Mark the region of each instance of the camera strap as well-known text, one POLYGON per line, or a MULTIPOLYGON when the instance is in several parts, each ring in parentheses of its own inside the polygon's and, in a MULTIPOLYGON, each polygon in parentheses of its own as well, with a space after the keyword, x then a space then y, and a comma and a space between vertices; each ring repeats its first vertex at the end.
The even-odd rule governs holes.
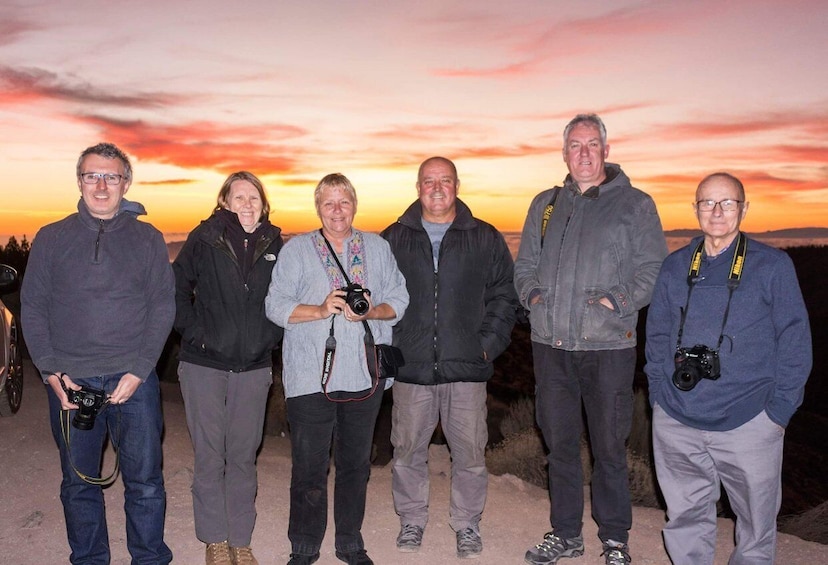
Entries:
MULTIPOLYGON (((71 467, 78 477, 90 484, 101 486, 108 486, 115 482, 119 469, 119 451, 111 429, 107 424, 107 429, 113 449, 115 452, 115 464, 112 472, 107 478, 99 477, 91 477, 80 472, 75 466, 72 460, 71 452, 70 439, 71 432, 70 421, 71 410, 60 409, 60 420, 62 436, 65 442, 67 450, 67 458, 71 467)), ((63 379, 65 372, 59 375, 61 386, 68 394, 68 390, 63 379)), ((105 408, 109 402, 108 397, 101 408, 105 408)), ((118 420, 118 428, 120 432, 120 414, 118 420)))
POLYGON ((548 224, 554 210, 554 206, 561 189, 560 187, 555 187, 549 203, 545 206, 542 218, 541 229, 540 245, 542 249, 548 224))
MULTIPOLYGON (((724 331, 728 315, 733 293, 739 285, 744 266, 747 246, 747 238, 743 232, 739 232, 738 239, 735 246, 727 283, 728 291, 728 300, 724 311, 720 334, 715 350, 719 350, 724 339, 724 331)), ((676 348, 680 350, 682 336, 693 289, 696 283, 700 281, 701 265, 704 246, 703 238, 696 247, 692 255, 687 279, 688 291, 685 307, 681 311, 681 316, 676 348)))
MULTIPOLYGON (((378 387, 379 382, 377 360, 373 335, 366 320, 361 320, 365 330, 364 341, 367 364, 372 385, 369 392, 365 395, 360 397, 338 398, 332 398, 328 393, 327 388, 332 372, 336 347, 336 341, 334 333, 335 316, 332 315, 329 335, 326 340, 321 383, 323 392, 328 400, 335 402, 345 402, 365 400, 372 396, 378 387)), ((341 272, 348 286, 350 286, 351 282, 334 249, 320 227, 319 232, 341 272)))

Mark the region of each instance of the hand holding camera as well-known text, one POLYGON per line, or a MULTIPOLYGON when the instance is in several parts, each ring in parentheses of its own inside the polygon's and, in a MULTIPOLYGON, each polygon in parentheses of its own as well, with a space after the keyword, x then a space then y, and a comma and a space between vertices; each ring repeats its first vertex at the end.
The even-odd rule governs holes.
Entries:
POLYGON ((79 390, 67 387, 64 377, 69 378, 64 374, 60 374, 59 378, 61 386, 67 397, 69 403, 75 405, 79 408, 72 421, 72 425, 79 430, 89 430, 93 428, 95 423, 95 419, 99 411, 107 405, 110 400, 108 395, 103 390, 95 389, 91 387, 81 386, 79 390))

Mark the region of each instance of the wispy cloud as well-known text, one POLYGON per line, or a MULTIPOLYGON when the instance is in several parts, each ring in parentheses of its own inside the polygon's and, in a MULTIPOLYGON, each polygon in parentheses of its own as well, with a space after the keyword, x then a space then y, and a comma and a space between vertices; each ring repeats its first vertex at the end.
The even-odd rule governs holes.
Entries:
POLYGON ((110 93, 83 81, 73 81, 47 70, 35 68, 15 68, 7 66, 0 66, 0 105, 28 104, 42 100, 56 100, 66 102, 145 109, 156 108, 182 101, 182 96, 165 93, 110 93))

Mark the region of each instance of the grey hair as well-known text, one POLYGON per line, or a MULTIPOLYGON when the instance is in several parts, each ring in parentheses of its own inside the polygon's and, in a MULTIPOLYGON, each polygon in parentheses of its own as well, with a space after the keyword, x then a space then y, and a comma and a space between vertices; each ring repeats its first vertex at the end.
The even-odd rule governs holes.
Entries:
POLYGON ((84 159, 89 155, 97 155, 109 159, 118 159, 123 163, 125 180, 128 182, 132 180, 132 167, 129 159, 123 151, 113 144, 104 142, 87 148, 81 154, 76 165, 76 174, 79 179, 82 173, 81 169, 84 159))
POLYGON ((568 123, 563 132, 563 138, 564 146, 566 146, 568 136, 574 127, 582 123, 594 125, 599 131, 603 147, 607 145, 607 133, 605 125, 599 116, 593 113, 588 114, 578 114, 568 123))

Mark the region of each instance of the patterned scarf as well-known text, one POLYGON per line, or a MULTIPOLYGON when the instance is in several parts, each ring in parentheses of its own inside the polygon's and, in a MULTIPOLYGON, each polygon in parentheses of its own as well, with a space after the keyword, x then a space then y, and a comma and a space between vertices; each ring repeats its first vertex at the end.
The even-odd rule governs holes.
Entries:
MULTIPOLYGON (((362 232, 353 229, 351 238, 344 248, 345 260, 342 265, 348 272, 348 276, 353 283, 365 286, 365 250, 362 232)), ((332 256, 323 236, 319 231, 312 233, 312 241, 333 289, 339 289, 345 287, 346 283, 338 265, 332 256)))

